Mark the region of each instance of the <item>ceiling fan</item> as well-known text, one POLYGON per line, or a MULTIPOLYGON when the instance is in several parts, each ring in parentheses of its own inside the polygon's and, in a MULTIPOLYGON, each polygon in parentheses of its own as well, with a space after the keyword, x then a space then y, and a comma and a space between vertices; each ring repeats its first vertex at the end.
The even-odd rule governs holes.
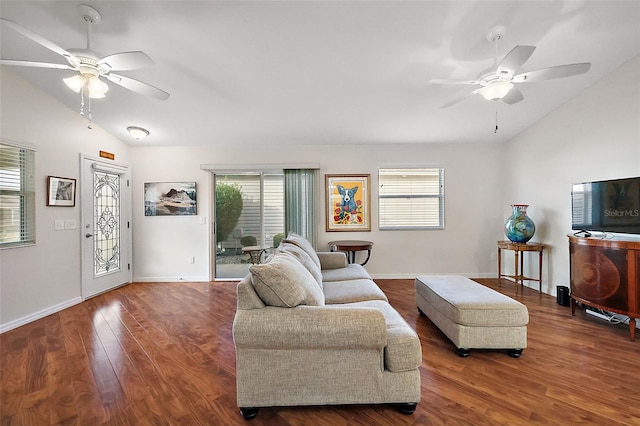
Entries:
POLYGON ((164 100, 169 99, 169 93, 141 81, 111 72, 137 69, 153 64, 153 60, 142 51, 123 52, 101 57, 91 49, 91 29, 92 25, 100 22, 102 17, 98 11, 88 5, 79 5, 81 15, 87 24, 87 48, 79 48, 65 49, 24 27, 8 19, 0 18, 1 23, 35 42, 65 58, 68 64, 49 63, 7 59, 0 59, 0 64, 14 66, 60 69, 76 71, 75 75, 63 79, 66 85, 77 93, 81 93, 83 97, 83 105, 85 94, 90 98, 103 98, 110 87, 100 78, 102 77, 131 91, 157 99, 164 100))
POLYGON ((481 95, 488 100, 501 100, 510 105, 522 101, 524 97, 521 91, 516 88, 515 84, 548 80, 572 76, 585 73, 590 69, 591 63, 578 63, 555 66, 517 74, 522 66, 531 56, 535 50, 535 46, 516 45, 498 64, 497 57, 497 42, 504 34, 505 30, 504 26, 496 26, 487 35, 487 39, 496 45, 496 50, 493 67, 481 73, 477 80, 465 81, 438 79, 430 80, 429 83, 440 84, 457 84, 481 86, 465 95, 452 100, 442 105, 441 108, 446 108, 456 104, 475 94, 481 95))

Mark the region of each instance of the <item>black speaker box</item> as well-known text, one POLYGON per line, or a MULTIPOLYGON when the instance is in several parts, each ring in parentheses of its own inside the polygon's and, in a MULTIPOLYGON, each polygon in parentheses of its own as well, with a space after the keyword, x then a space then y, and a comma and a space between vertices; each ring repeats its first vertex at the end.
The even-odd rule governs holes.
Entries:
POLYGON ((557 286, 557 303, 562 306, 570 306, 570 301, 569 288, 565 286, 557 286))

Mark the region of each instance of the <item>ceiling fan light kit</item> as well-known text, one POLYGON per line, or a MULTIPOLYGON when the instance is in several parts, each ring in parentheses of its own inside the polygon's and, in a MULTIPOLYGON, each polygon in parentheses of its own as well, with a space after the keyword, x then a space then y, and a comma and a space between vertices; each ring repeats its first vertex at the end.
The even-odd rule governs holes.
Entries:
POLYGON ((63 80, 66 85, 72 90, 78 94, 82 90, 86 90, 86 94, 91 98, 96 99, 104 98, 106 93, 109 89, 108 85, 99 79, 98 76, 87 73, 85 74, 77 74, 71 77, 65 78, 63 80))
POLYGON ((495 80, 480 89, 479 89, 474 92, 483 96, 487 100, 499 100, 505 97, 507 94, 514 86, 510 81, 504 80, 495 80))

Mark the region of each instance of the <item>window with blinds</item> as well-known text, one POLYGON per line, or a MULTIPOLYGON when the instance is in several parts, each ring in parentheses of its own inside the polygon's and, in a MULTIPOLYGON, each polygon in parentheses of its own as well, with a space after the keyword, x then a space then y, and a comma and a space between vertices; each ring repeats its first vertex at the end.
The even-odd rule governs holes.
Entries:
POLYGON ((0 248, 17 246, 35 243, 35 154, 33 150, 0 143, 0 248))
POLYGON ((444 215, 444 169, 438 168, 382 168, 378 170, 379 188, 378 195, 379 217, 379 229, 384 230, 415 229, 444 229, 445 224, 444 215))

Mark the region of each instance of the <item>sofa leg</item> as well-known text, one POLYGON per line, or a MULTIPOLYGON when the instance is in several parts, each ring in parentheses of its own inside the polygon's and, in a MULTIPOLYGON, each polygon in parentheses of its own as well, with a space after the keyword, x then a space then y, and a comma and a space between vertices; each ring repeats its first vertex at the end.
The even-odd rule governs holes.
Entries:
POLYGON ((405 415, 410 415, 414 413, 416 409, 417 405, 417 401, 413 403, 404 403, 396 404, 396 409, 401 413, 405 415))
POLYGON ((521 355, 523 351, 523 349, 510 349, 512 350, 508 350, 508 355, 514 358, 519 358, 521 355))
POLYGON ((419 306, 417 309, 420 315, 425 315, 424 313, 420 308, 419 306))
POLYGON ((470 349, 468 348, 457 348, 457 352, 458 356, 463 357, 468 357, 470 354, 470 349))
POLYGON ((254 419, 257 415, 259 410, 259 408, 253 407, 240 407, 240 412, 242 416, 243 416, 245 420, 250 420, 254 419))

